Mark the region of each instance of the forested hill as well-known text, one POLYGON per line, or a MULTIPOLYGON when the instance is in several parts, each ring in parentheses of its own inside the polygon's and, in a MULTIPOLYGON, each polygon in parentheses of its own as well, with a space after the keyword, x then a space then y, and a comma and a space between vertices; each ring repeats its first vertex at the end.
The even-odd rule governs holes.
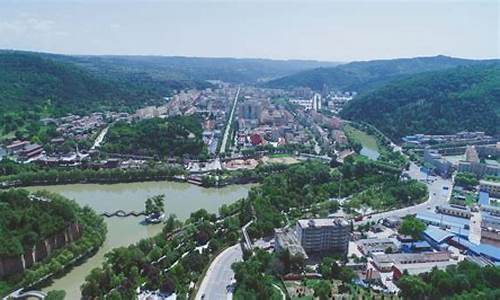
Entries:
POLYGON ((164 56, 70 56, 43 54, 52 59, 67 62, 71 62, 96 72, 115 76, 117 73, 120 77, 124 74, 133 75, 146 75, 157 80, 190 81, 220 80, 233 83, 254 83, 259 81, 272 79, 320 67, 332 67, 339 63, 318 61, 300 60, 247 59, 243 58, 218 58, 196 57, 164 56))
POLYGON ((169 87, 160 88, 156 86, 146 85, 142 87, 132 85, 127 82, 114 81, 92 73, 87 70, 70 63, 58 62, 44 58, 36 54, 13 52, 0 52, 0 112, 0 122, 6 115, 10 115, 10 120, 20 119, 21 123, 26 117, 58 115, 70 112, 75 113, 94 111, 101 109, 127 109, 144 106, 148 102, 161 101, 162 97, 168 95, 169 87))
POLYGON ((308 87, 320 91, 324 85, 333 88, 345 91, 351 91, 364 92, 381 86, 395 79, 404 75, 414 74, 422 72, 442 70, 459 66, 479 63, 485 61, 463 59, 444 56, 435 56, 433 57, 426 57, 380 60, 354 62, 329 68, 319 68, 302 72, 267 82, 264 86, 278 88, 301 87, 308 87))
POLYGON ((406 135, 418 133, 446 134, 458 132, 464 130, 474 130, 485 131, 490 134, 498 134, 500 130, 500 63, 491 63, 493 64, 460 67, 448 70, 422 73, 389 83, 383 87, 352 100, 341 113, 344 118, 367 122, 372 124, 392 138, 398 139, 406 135))

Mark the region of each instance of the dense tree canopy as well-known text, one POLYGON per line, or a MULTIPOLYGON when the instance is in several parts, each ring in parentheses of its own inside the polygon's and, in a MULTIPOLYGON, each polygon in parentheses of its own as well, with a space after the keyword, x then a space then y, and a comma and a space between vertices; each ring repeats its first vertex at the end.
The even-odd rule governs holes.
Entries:
POLYGON ((485 131, 490 134, 498 133, 500 121, 500 66, 496 64, 453 68, 449 70, 416 74, 404 79, 395 81, 377 90, 355 99, 348 104, 341 113, 345 118, 367 122, 375 126, 390 137, 396 139, 406 135, 419 133, 436 134, 445 134, 454 133, 465 130, 472 131, 485 131))
POLYGON ((481 267, 473 263, 467 261, 463 261, 456 265, 450 266, 443 270, 435 268, 430 272, 419 275, 405 275, 401 277, 397 284, 401 290, 401 296, 405 299, 499 299, 500 295, 500 267, 491 266, 481 267))
POLYGON ((107 152, 114 153, 130 154, 152 156, 163 158, 186 155, 191 156, 198 156, 206 153, 206 148, 201 136, 202 130, 200 120, 195 116, 177 116, 166 119, 155 118, 142 120, 131 124, 124 122, 117 123, 110 128, 106 136, 102 150, 107 152))
POLYGON ((266 86, 277 88, 302 87, 308 87, 317 91, 321 91, 325 85, 338 90, 363 92, 383 85, 396 78, 410 74, 429 71, 441 70, 458 66, 476 64, 482 61, 478 61, 442 56, 436 56, 432 57, 426 57, 380 60, 353 62, 329 68, 320 68, 308 70, 273 80, 266 83, 266 86))
POLYGON ((0 55, 0 112, 1 131, 7 132, 18 130, 24 126, 31 125, 41 117, 48 116, 58 116, 68 113, 85 113, 107 109, 116 110, 129 110, 147 105, 149 103, 160 103, 164 101, 162 97, 169 95, 168 90, 157 91, 146 86, 138 87, 134 85, 116 81, 90 72, 71 63, 58 62, 45 58, 38 54, 2 51, 0 55))
POLYGON ((69 224, 76 221, 76 204, 66 199, 58 198, 47 201, 29 197, 29 192, 22 190, 9 190, 0 193, 0 255, 11 256, 22 254, 27 250, 32 248, 36 243, 64 230, 69 224))

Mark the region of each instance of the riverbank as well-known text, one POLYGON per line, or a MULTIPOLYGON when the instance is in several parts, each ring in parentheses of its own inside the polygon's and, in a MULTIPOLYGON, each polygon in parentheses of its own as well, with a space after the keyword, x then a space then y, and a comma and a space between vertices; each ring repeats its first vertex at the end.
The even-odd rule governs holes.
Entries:
POLYGON ((380 155, 380 150, 379 146, 375 137, 350 125, 345 125, 344 128, 345 132, 348 137, 350 141, 359 143, 362 147, 360 151, 359 150, 360 154, 365 156, 373 160, 377 160, 380 155))
MULTIPOLYGON (((0 283, 0 296, 21 288, 30 288, 36 286, 42 286, 49 280, 55 276, 62 276, 68 272, 70 267, 91 256, 103 243, 105 239, 107 231, 106 225, 102 217, 98 216, 91 208, 78 206, 73 203, 71 205, 76 216, 76 223, 72 225, 74 232, 65 232, 46 240, 44 245, 47 245, 50 240, 54 243, 63 237, 72 241, 61 247, 54 244, 45 249, 48 256, 42 260, 38 261, 31 267, 16 275, 12 275, 0 283)), ((44 191, 36 193, 38 198, 47 199, 61 203, 67 203, 69 200, 56 194, 44 191)), ((35 253, 31 256, 40 256, 40 253, 35 253)))
POLYGON ((122 183, 146 181, 173 180, 178 180, 187 174, 184 169, 176 167, 164 167, 160 168, 129 169, 127 170, 117 168, 107 169, 84 169, 78 168, 62 169, 53 169, 23 172, 13 175, 4 176, 0 177, 0 188, 21 187, 44 185, 49 185, 98 183, 101 184, 122 183))
MULTIPOLYGON (((181 220, 187 219, 192 212, 202 208, 211 213, 217 213, 219 208, 232 203, 247 196, 248 190, 254 185, 235 185, 214 189, 201 187, 182 182, 160 181, 107 184, 78 184, 39 186, 26 188, 32 191, 45 189, 65 196, 76 201, 81 206, 87 205, 92 208, 98 213, 115 210, 119 208, 125 210, 143 210, 145 198, 161 194, 166 194, 165 215, 174 214, 181 220)), ((164 224, 142 225, 143 217, 128 217, 126 218, 106 218, 105 222, 108 228, 108 235, 102 246, 96 254, 86 260, 81 264, 70 269, 68 274, 62 277, 54 279, 43 291, 55 290, 65 290, 67 294, 67 299, 80 299, 80 286, 84 281, 85 277, 96 267, 100 267, 105 258, 105 254, 117 247, 126 247, 139 241, 144 238, 152 237, 161 232, 164 224)))

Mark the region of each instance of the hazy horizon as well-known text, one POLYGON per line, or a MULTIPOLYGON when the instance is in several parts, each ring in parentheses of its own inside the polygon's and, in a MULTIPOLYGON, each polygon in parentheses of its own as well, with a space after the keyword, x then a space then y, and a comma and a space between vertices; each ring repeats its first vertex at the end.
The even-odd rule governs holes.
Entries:
POLYGON ((358 1, 354 2, 298 1, 276 1, 272 3, 256 0, 225 2, 201 1, 141 1, 39 1, 35 0, 17 1, 4 0, 0 4, 0 48, 4 49, 43 52, 73 55, 119 55, 203 57, 296 60, 313 60, 329 62, 342 62, 397 58, 425 57, 440 55, 471 59, 488 59, 500 57, 500 1, 463 2, 453 1, 358 1))

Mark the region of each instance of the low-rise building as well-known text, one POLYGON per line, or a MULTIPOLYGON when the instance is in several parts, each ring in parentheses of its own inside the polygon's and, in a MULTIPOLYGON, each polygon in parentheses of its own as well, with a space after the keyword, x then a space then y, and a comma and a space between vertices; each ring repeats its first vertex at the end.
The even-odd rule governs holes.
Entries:
POLYGON ((375 238, 371 239, 363 239, 356 242, 358 248, 364 255, 368 255, 370 256, 376 254, 380 254, 389 252, 390 253, 395 253, 399 252, 400 244, 397 240, 389 238, 383 238, 381 239, 375 238))
POLYGON ((466 206, 452 204, 448 205, 449 204, 443 204, 445 205, 440 205, 436 207, 437 212, 444 214, 463 218, 470 219, 472 215, 470 208, 466 206))
POLYGON ((449 177, 453 171, 453 167, 452 163, 443 158, 437 151, 429 148, 424 149, 424 162, 429 165, 433 167, 434 172, 444 177, 449 177))
POLYGON ((428 211, 423 211, 416 214, 416 218, 422 221, 428 225, 436 226, 441 228, 450 229, 450 231, 461 231, 468 236, 468 231, 470 228, 470 220, 453 216, 442 214, 440 214, 428 211))
POLYGON ((490 196, 495 197, 500 197, 500 182, 491 181, 485 180, 480 180, 480 191, 485 192, 487 192, 490 196))
POLYGON ((472 173, 479 177, 482 177, 487 175, 496 176, 500 176, 500 165, 477 162, 459 161, 458 166, 458 171, 461 172, 467 172, 472 173))
MULTIPOLYGON (((383 272, 387 272, 392 270, 395 265, 400 269, 407 269, 411 267, 418 267, 418 264, 425 264, 450 261, 451 256, 449 252, 445 251, 440 251, 436 252, 410 253, 385 254, 373 255, 373 263, 375 267, 379 270, 383 272)), ((431 269, 432 267, 428 268, 431 269)))
POLYGON ((447 245, 448 240, 452 238, 454 235, 447 231, 446 231, 434 226, 428 226, 426 230, 422 233, 422 238, 430 244, 434 249, 439 250, 444 250, 448 248, 448 243, 447 245))
POLYGON ((275 229, 274 235, 275 239, 275 250, 278 252, 288 250, 292 256, 302 255, 305 259, 308 257, 306 253, 300 243, 295 233, 292 229, 288 228, 281 229, 275 229))

